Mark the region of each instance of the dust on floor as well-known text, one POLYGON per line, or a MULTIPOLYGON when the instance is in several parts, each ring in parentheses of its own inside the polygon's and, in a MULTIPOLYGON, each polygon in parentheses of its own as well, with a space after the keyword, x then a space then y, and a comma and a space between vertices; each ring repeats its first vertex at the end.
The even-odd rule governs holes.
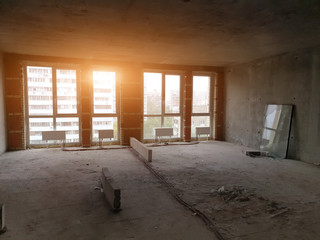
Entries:
POLYGON ((58 149, 35 149, 16 152, 9 152, 0 156, 0 202, 6 203, 6 219, 7 231, 0 236, 1 240, 22 240, 70 239, 85 240, 92 239, 96 240, 105 239, 186 239, 216 239, 213 233, 209 231, 200 219, 193 215, 174 200, 163 186, 143 165, 130 150, 65 151, 58 149), (122 192, 121 200, 123 210, 118 213, 112 213, 103 193, 99 190, 101 171, 102 167, 107 167, 113 175, 113 182, 120 187, 122 192))
POLYGON ((204 142, 195 145, 167 146, 153 148, 153 161, 151 165, 170 183, 174 186, 181 198, 201 211, 211 219, 225 239, 233 239, 250 240, 256 239, 265 240, 276 239, 300 239, 309 240, 320 239, 320 180, 319 176, 320 168, 314 165, 292 160, 275 159, 264 157, 252 158, 243 154, 246 148, 228 143, 212 141, 214 142, 204 142))

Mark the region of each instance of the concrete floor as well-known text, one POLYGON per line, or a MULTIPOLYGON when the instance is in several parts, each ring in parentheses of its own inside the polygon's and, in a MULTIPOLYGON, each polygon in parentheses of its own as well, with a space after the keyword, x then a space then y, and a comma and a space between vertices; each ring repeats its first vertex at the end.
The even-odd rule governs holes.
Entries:
POLYGON ((208 230, 201 220, 193 215, 173 199, 159 182, 143 165, 130 150, 108 150, 77 152, 64 152, 59 149, 36 149, 24 151, 6 153, 0 156, 0 202, 6 203, 6 223, 8 231, 0 236, 1 240, 28 239, 34 240, 39 239, 78 239, 165 239, 216 239, 213 233, 208 230), (99 189, 95 190, 95 186, 100 186, 99 181, 102 167, 108 167, 110 172, 114 174, 114 181, 122 189, 122 211, 115 213, 111 212, 104 195, 99 189))
MULTIPOLYGON (((208 230, 202 221, 175 201, 164 186, 149 172, 129 149, 63 152, 59 149, 39 149, 15 152, 9 152, 0 156, 0 201, 6 204, 6 223, 9 230, 1 236, 1 240, 14 239, 216 239, 214 234, 208 230), (116 214, 111 212, 103 194, 94 188, 99 185, 101 167, 108 167, 114 175, 114 181, 122 188, 122 211, 116 214)), ((319 167, 296 161, 265 158, 251 158, 243 154, 244 147, 222 142, 204 142, 194 145, 181 145, 157 147, 153 148, 153 161, 150 165, 164 176, 167 181, 172 184, 183 199, 206 214, 214 223, 225 239, 320 239, 320 190, 319 167), (225 191, 216 191, 223 186, 225 191)))
POLYGON ((320 170, 319 166, 298 161, 292 160, 274 159, 265 157, 253 158, 246 156, 243 152, 248 149, 244 147, 224 142, 201 142, 200 144, 185 146, 177 146, 157 147, 153 148, 153 159, 152 166, 166 178, 180 193, 182 198, 200 210, 214 222, 219 231, 225 239, 257 239, 262 240, 279 239, 300 239, 309 240, 320 239, 320 180, 319 176, 320 170), (224 191, 217 191, 224 186, 224 191))

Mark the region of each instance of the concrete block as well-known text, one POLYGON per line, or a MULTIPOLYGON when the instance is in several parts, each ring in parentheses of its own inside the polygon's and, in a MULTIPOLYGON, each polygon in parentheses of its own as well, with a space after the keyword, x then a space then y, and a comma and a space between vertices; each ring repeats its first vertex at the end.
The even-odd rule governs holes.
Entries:
POLYGON ((147 161, 150 162, 152 162, 152 150, 147 147, 142 143, 136 139, 132 137, 130 137, 130 146, 142 157, 147 161))
POLYGON ((112 183, 113 180, 109 171, 108 168, 102 168, 101 184, 105 195, 107 199, 113 210, 113 211, 117 211, 116 212, 121 210, 121 192, 120 188, 116 187, 112 183))

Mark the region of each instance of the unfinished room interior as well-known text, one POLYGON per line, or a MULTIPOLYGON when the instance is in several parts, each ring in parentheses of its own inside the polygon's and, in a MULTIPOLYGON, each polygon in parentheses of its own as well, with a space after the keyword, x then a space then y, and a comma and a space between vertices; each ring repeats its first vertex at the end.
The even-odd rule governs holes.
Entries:
POLYGON ((277 240, 289 239, 320 240, 320 2, 316 0, 275 1, 271 0, 90 0, 0 0, 0 240, 89 239, 158 239, 277 240))

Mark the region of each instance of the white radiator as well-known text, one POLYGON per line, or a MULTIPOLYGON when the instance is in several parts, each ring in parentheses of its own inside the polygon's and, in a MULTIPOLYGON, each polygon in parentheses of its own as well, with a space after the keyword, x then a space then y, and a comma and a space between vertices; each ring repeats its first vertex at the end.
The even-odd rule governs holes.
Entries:
POLYGON ((113 138, 114 136, 114 130, 113 130, 107 129, 109 130, 98 130, 99 139, 108 138, 113 138))
POLYGON ((196 127, 196 138, 198 139, 200 135, 207 135, 207 138, 209 138, 211 129, 210 127, 196 127))
POLYGON ((60 140, 65 141, 66 139, 66 132, 64 131, 43 131, 42 134, 42 140, 46 141, 53 140, 60 140))
POLYGON ((166 136, 170 137, 173 136, 173 128, 155 128, 155 135, 156 139, 158 137, 166 136))
POLYGON ((61 145, 62 149, 64 148, 65 144, 66 136, 66 132, 64 131, 43 131, 42 134, 42 140, 46 141, 53 140, 61 140, 61 145))
POLYGON ((104 138, 108 138, 110 139, 114 138, 114 130, 109 129, 107 130, 98 130, 99 145, 101 149, 102 147, 102 143, 104 138))

